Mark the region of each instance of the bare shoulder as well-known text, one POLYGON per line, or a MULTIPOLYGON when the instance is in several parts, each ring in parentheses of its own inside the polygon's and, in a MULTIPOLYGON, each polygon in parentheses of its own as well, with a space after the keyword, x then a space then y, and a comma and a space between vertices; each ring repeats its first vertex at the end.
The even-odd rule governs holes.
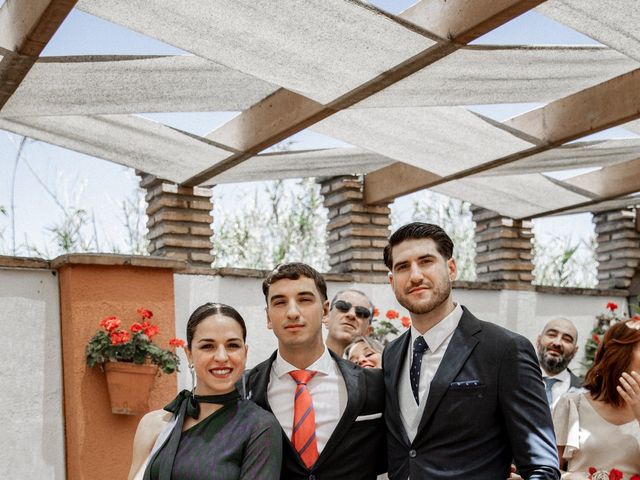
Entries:
POLYGON ((144 415, 141 419, 138 426, 138 430, 142 429, 152 431, 150 432, 156 431, 156 437, 160 432, 172 418, 172 413, 168 412, 164 410, 154 410, 144 415))
POLYGON ((132 479, 141 468, 149 455, 159 435, 164 428, 171 420, 172 414, 163 410, 155 410, 144 415, 138 425, 135 435, 133 449, 132 463, 128 479, 132 479))

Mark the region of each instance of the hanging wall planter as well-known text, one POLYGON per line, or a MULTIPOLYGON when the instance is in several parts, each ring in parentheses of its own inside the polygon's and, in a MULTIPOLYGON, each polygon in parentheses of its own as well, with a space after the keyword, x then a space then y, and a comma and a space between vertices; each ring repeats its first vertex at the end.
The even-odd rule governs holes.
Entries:
POLYGON ((108 388, 111 405, 112 413, 116 414, 135 415, 143 414, 149 411, 149 397, 159 368, 157 365, 126 363, 127 362, 105 362, 104 366, 108 388))

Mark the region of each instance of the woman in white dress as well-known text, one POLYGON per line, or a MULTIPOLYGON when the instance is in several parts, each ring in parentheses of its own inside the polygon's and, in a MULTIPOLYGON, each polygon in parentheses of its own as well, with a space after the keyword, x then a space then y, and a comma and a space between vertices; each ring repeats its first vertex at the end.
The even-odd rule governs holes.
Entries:
POLYGON ((568 480, 594 479, 640 480, 640 318, 611 325, 596 353, 594 363, 585 378, 585 393, 577 392, 565 394, 559 401, 553 412, 561 468, 567 471, 562 478, 568 480))

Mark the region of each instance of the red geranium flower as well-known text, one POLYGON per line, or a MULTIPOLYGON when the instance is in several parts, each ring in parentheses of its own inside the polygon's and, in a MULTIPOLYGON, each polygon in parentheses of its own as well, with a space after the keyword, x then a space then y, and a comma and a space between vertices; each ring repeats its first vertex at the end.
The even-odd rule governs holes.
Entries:
POLYGON ((373 317, 378 317, 379 315, 379 310, 378 308, 374 308, 373 315, 373 317))
POLYGON ((121 320, 115 316, 110 316, 105 318, 100 322, 100 326, 104 327, 108 332, 111 332, 115 330, 120 326, 121 322, 121 320))
POLYGON ((139 315, 144 319, 150 319, 153 317, 153 313, 149 310, 141 307, 137 309, 138 316, 139 315))
POLYGON ((640 475, 635 474, 631 476, 629 480, 640 480, 640 475))
POLYGON ((606 304, 606 308, 610 310, 613 313, 618 307, 619 306, 615 303, 613 302, 609 302, 606 304))
POLYGON ((593 335, 592 333, 592 339, 598 344, 600 343, 600 339, 598 335, 594 333, 593 335))
POLYGON ((145 327, 141 324, 137 322, 134 322, 131 326, 130 328, 131 332, 136 333, 141 331, 144 330, 145 327))
POLYGON ((111 333, 111 341, 112 345, 117 345, 129 342, 130 336, 129 332, 127 332, 123 330, 117 330, 111 333))
POLYGON ((181 339, 177 338, 173 338, 169 340, 169 344, 170 346, 179 347, 184 347, 185 343, 185 341, 181 339))
POLYGON ((623 474, 621 471, 614 468, 609 472, 609 479, 612 480, 622 480, 624 475, 623 474))
POLYGON ((597 472, 597 469, 594 467, 589 467, 588 471, 589 475, 592 475, 597 472))
POLYGON ((159 333, 159 327, 155 325, 149 325, 144 329, 143 333, 150 339, 158 333, 159 333))
POLYGON ((408 316, 404 316, 400 319, 404 328, 409 328, 411 324, 411 321, 409 317, 408 316))
POLYGON ((394 310, 388 310, 386 313, 386 317, 390 320, 395 319, 400 317, 399 312, 398 312, 394 310))

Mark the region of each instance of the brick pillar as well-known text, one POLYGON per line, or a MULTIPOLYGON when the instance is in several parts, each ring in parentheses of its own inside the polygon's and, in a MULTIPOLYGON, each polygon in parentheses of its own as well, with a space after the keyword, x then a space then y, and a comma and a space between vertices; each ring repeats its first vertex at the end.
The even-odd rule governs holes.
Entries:
POLYGON ((149 242, 148 252, 152 255, 187 261, 189 265, 195 267, 210 268, 214 258, 211 253, 213 247, 211 238, 213 234, 212 227, 213 218, 210 213, 213 207, 211 199, 212 193, 210 188, 194 187, 182 187, 147 174, 142 174, 141 186, 147 191, 146 197, 148 221, 147 225, 149 242))
POLYGON ((532 221, 515 220, 502 216, 495 212, 479 207, 472 208, 473 219, 476 225, 475 232, 476 249, 477 281, 490 282, 502 282, 513 286, 518 285, 530 285, 533 280, 532 247, 532 221))
POLYGON ((598 288, 607 289, 629 289, 632 285, 632 281, 640 272, 638 268, 640 261, 640 220, 636 209, 628 208, 621 210, 617 210, 594 213, 593 220, 597 237, 597 247, 596 251, 599 264, 598 269, 598 288))
POLYGON ((320 179, 322 194, 324 198, 324 205, 329 211, 328 236, 328 245, 330 273, 351 273, 355 282, 380 282, 386 280, 387 270, 383 262, 383 250, 388 238, 390 222, 388 205, 368 206, 364 204, 362 179, 357 176, 341 176, 320 179))

